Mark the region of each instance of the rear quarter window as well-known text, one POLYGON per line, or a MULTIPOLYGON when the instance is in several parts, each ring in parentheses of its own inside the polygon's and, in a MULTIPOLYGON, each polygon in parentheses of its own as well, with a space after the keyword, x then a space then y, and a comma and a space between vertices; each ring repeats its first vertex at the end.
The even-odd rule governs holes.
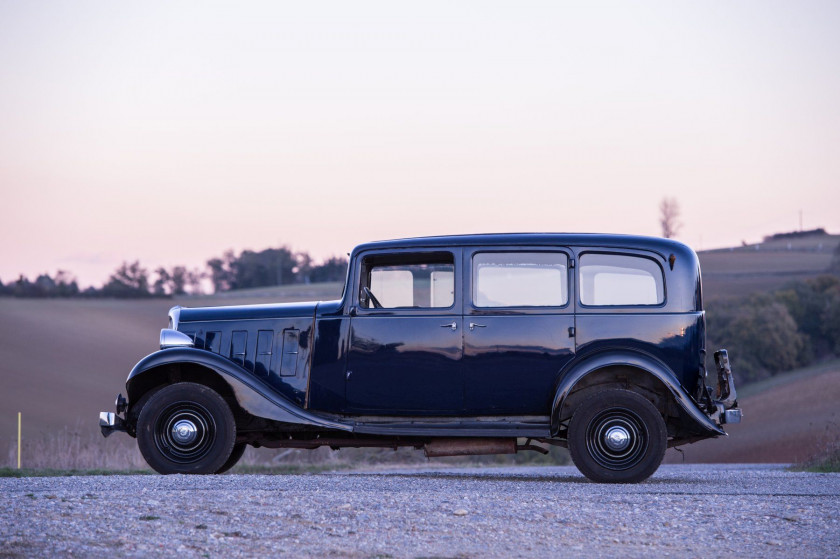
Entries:
POLYGON ((580 259, 580 300, 583 305, 594 306, 659 305, 665 301, 664 278, 662 268, 653 260, 645 257, 628 255, 601 253, 584 253, 580 259))

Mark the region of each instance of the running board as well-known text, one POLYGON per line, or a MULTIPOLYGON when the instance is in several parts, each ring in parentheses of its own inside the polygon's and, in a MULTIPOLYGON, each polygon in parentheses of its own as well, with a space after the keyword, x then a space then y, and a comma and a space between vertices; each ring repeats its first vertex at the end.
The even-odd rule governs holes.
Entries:
POLYGON ((512 437, 545 438, 550 437, 550 423, 547 417, 529 421, 493 420, 470 418, 453 418, 449 420, 416 420, 396 419, 388 421, 356 421, 353 426, 353 432, 361 434, 403 436, 462 437, 512 437))

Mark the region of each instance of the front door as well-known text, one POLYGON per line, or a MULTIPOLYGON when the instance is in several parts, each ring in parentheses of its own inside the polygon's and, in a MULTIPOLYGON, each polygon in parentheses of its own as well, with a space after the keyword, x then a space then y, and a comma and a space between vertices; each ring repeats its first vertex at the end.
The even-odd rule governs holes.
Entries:
POLYGON ((352 319, 347 362, 346 407, 348 413, 378 415, 426 415, 459 414, 463 409, 464 384, 461 363, 463 350, 461 306, 456 254, 452 251, 401 252, 363 254, 354 282, 356 312, 352 319))
POLYGON ((470 415, 549 415, 559 370, 573 358, 575 350, 574 328, 575 324, 574 305, 569 295, 572 278, 570 271, 570 252, 562 249, 501 247, 466 250, 463 257, 464 279, 464 344, 465 408, 470 415))

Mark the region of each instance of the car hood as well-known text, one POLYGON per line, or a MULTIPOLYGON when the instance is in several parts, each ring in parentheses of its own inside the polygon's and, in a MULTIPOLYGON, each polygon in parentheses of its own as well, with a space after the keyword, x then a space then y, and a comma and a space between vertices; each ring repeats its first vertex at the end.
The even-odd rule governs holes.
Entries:
POLYGON ((301 302, 299 303, 290 303, 263 305, 248 305, 188 308, 183 306, 180 310, 179 323, 236 320, 261 319, 300 317, 314 317, 319 302, 301 302))

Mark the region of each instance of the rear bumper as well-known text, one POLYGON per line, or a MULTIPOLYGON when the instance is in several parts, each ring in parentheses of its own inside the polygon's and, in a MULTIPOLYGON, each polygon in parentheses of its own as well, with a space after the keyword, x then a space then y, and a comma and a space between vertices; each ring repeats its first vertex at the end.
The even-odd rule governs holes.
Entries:
POLYGON ((716 365, 718 374, 717 385, 715 392, 715 399, 713 400, 714 410, 710 416, 713 421, 719 425, 740 423, 742 418, 742 411, 738 405, 733 373, 730 366, 727 349, 719 349, 714 355, 716 365))

